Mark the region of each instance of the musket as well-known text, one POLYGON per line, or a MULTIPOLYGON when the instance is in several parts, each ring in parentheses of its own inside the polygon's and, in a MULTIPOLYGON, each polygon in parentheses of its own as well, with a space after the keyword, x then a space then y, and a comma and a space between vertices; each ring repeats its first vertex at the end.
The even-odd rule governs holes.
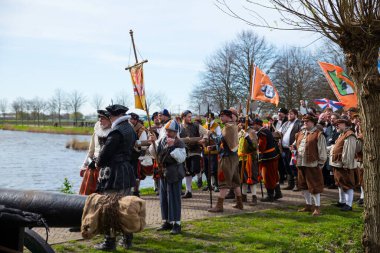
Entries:
MULTIPOLYGON (((212 194, 211 177, 211 156, 210 151, 207 147, 208 155, 208 177, 207 182, 208 180, 208 185, 210 197, 210 206, 212 209, 212 194)), ((211 134, 210 135, 211 122, 210 117, 211 119, 210 104, 208 103, 207 125, 208 127, 208 145, 210 144, 210 140, 211 134)))
MULTIPOLYGON (((193 144, 198 143, 201 139, 202 141, 202 137, 187 137, 183 138, 178 138, 186 144, 193 144)), ((151 144, 149 140, 137 140, 135 143, 135 147, 137 148, 139 147, 150 146, 150 144, 151 144)))

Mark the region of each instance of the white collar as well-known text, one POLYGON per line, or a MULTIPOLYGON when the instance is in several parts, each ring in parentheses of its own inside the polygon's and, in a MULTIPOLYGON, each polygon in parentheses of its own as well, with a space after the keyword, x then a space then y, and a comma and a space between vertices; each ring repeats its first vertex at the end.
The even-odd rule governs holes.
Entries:
POLYGON ((112 129, 116 127, 116 125, 117 125, 122 122, 125 121, 129 120, 130 116, 131 115, 126 115, 118 118, 113 122, 111 127, 112 129))

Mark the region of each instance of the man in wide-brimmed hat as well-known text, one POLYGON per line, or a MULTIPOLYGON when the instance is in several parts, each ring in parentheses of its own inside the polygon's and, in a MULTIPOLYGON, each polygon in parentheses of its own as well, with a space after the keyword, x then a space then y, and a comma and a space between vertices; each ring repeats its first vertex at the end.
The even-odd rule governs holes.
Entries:
POLYGON ((233 113, 229 110, 223 110, 220 114, 220 118, 223 124, 225 125, 222 131, 222 136, 217 140, 219 147, 219 155, 220 157, 218 171, 218 179, 219 183, 220 191, 217 203, 214 208, 207 210, 210 212, 223 212, 223 205, 225 197, 227 193, 230 188, 234 188, 237 202, 237 204, 232 207, 239 209, 243 209, 243 205, 241 192, 240 187, 240 178, 238 170, 238 166, 239 162, 237 151, 238 151, 238 128, 233 118, 233 113))
POLYGON ((253 129, 256 131, 258 139, 259 161, 259 170, 263 178, 267 192, 267 197, 260 200, 263 202, 272 202, 278 199, 282 198, 282 195, 279 183, 278 163, 279 159, 279 154, 276 150, 276 144, 271 131, 267 128, 263 127, 263 122, 260 118, 253 119, 253 129))
MULTIPOLYGON (((202 190, 206 191, 209 190, 214 190, 215 192, 219 192, 217 176, 218 160, 218 151, 214 149, 215 150, 209 150, 206 145, 203 152, 204 170, 206 176, 210 181, 211 186, 207 186, 202 190), (209 165, 211 169, 211 175, 209 175, 209 165), (212 189, 209 189, 209 187, 212 187, 212 189)), ((221 128, 219 124, 215 120, 215 115, 211 111, 209 115, 207 112, 204 116, 207 120, 203 126, 205 129, 209 129, 209 133, 211 136, 209 146, 215 145, 214 139, 221 136, 222 134, 221 128)))
POLYGON ((361 189, 360 199, 357 202, 360 207, 364 204, 364 199, 363 178, 364 169, 363 164, 363 150, 362 152, 363 147, 363 143, 364 139, 362 129, 360 115, 357 113, 353 113, 351 116, 351 122, 355 131, 354 131, 357 138, 357 151, 356 156, 355 158, 357 163, 357 167, 355 177, 358 182, 356 182, 360 185, 361 189))
POLYGON ((322 170, 327 159, 326 140, 322 132, 316 128, 317 118, 310 114, 306 114, 302 119, 305 127, 296 135, 295 146, 297 150, 298 183, 298 187, 303 193, 306 202, 306 206, 298 211, 303 212, 313 212, 312 216, 318 216, 321 214, 320 207, 320 195, 323 191, 324 185, 322 170), (314 212, 312 209, 312 199, 314 200, 315 206, 314 212))
POLYGON ((336 205, 343 211, 352 211, 352 206, 354 194, 355 182, 355 174, 356 164, 355 159, 356 151, 357 139, 354 132, 350 129, 351 125, 351 121, 347 118, 341 118, 336 121, 337 127, 340 133, 340 134, 334 145, 331 149, 330 154, 330 164, 333 168, 334 172, 334 177, 339 190, 339 201, 336 205))
POLYGON ((181 115, 182 124, 180 125, 180 129, 179 136, 182 138, 203 137, 198 143, 190 143, 186 144, 187 152, 187 157, 185 163, 186 175, 185 179, 186 185, 186 191, 183 198, 192 198, 192 180, 194 176, 197 176, 198 182, 198 188, 202 188, 201 169, 201 159, 202 143, 204 143, 208 136, 207 130, 197 123, 192 122, 192 112, 189 110, 185 110, 181 115))
MULTIPOLYGON (((130 162, 134 145, 137 138, 136 134, 132 127, 128 121, 130 117, 125 114, 128 110, 128 108, 122 105, 116 104, 106 107, 110 120, 112 123, 112 129, 108 135, 106 142, 99 154, 96 164, 100 169, 97 191, 104 194, 113 194, 117 193, 125 195, 131 195, 132 189, 135 185, 136 181, 136 177, 132 166, 130 162)), ((102 243, 95 245, 95 248, 99 250, 115 250, 116 247, 115 240, 116 235, 110 231, 109 232, 102 243)), ((132 245, 133 234, 125 233, 120 243, 124 247, 129 249, 132 245)))
POLYGON ((96 123, 94 127, 94 132, 91 139, 88 152, 81 168, 80 174, 83 178, 81 186, 78 194, 85 195, 90 195, 96 191, 97 182, 99 174, 99 168, 95 168, 95 162, 98 156, 101 149, 104 145, 106 141, 107 136, 111 130, 111 122, 109 118, 110 114, 105 110, 97 110, 99 120, 96 123))

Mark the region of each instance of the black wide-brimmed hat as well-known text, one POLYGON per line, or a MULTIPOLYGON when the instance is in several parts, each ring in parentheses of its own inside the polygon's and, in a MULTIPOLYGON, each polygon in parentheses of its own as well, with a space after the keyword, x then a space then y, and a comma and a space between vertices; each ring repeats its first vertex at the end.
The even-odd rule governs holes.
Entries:
POLYGON ((186 110, 181 113, 181 118, 185 117, 189 114, 193 114, 192 113, 190 110, 186 110))
POLYGON ((152 115, 151 120, 154 121, 154 119, 157 115, 158 116, 159 113, 158 112, 154 112, 152 115))
POLYGON ((219 115, 219 117, 223 115, 225 115, 231 118, 232 118, 232 114, 233 114, 231 110, 230 110, 224 109, 226 110, 222 110, 219 115))
POLYGON ((98 117, 104 117, 109 118, 110 114, 108 111, 104 110, 97 110, 98 117))
POLYGON ((133 113, 129 113, 129 114, 131 117, 131 119, 138 120, 139 120, 139 115, 135 113, 131 112, 133 113))
POLYGON ((263 126, 263 121, 261 119, 257 118, 255 118, 252 123, 252 125, 258 124, 257 125, 263 126))
MULTIPOLYGON (((210 112, 210 113, 211 118, 215 118, 213 117, 215 116, 213 112, 210 112)), ((204 117, 208 118, 209 117, 209 113, 206 113, 205 112, 204 117)))
POLYGON ((125 114, 129 109, 126 107, 122 105, 116 104, 112 105, 111 105, 107 107, 106 108, 106 109, 112 116, 116 116, 125 114))
POLYGON ((285 113, 283 114, 288 114, 288 110, 285 108, 279 108, 278 112, 285 113))

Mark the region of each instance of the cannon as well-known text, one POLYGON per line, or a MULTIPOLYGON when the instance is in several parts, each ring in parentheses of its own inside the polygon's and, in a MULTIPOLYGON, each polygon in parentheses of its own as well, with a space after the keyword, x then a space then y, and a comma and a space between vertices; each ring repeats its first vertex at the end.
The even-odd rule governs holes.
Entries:
POLYGON ((32 230, 24 228, 26 227, 34 227, 43 226, 46 224, 50 227, 79 227, 81 224, 81 219, 83 210, 87 196, 38 191, 31 191, 7 189, 0 188, 0 205, 9 209, 12 215, 8 213, 0 212, 0 252, 23 252, 23 246, 33 252, 54 252, 52 248, 36 233, 32 230), (16 214, 23 221, 12 221, 16 214), (34 219, 42 218, 42 222, 30 221, 34 219))

